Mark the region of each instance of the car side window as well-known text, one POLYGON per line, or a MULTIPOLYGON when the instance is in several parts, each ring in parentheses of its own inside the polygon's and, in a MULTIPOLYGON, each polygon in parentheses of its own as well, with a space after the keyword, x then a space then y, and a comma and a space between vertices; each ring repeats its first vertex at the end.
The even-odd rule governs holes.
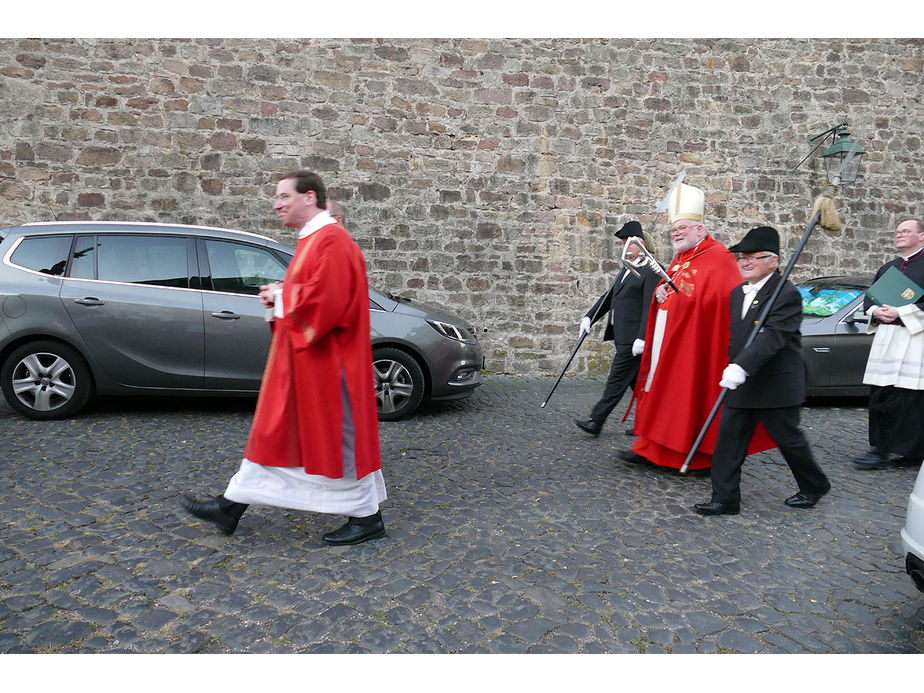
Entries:
POLYGON ((799 287, 803 305, 803 315, 810 315, 824 317, 834 315, 858 296, 863 293, 862 289, 855 287, 826 285, 822 286, 803 285, 799 287))
POLYGON ((95 236, 78 236, 75 243, 71 260, 71 267, 69 276, 73 278, 86 279, 96 279, 96 249, 95 236))
POLYGON ((15 265, 53 276, 63 276, 66 268, 68 253, 70 249, 72 237, 68 236, 42 236, 28 237, 23 239, 9 260, 15 265))
POLYGON ((156 236, 100 234, 96 236, 78 236, 71 268, 71 277, 176 288, 189 288, 187 256, 187 239, 181 236, 156 236))
POLYGON ((287 267, 274 255, 265 249, 236 242, 206 240, 206 250, 211 273, 212 290, 231 293, 258 295, 260 286, 277 281, 283 281, 287 267))

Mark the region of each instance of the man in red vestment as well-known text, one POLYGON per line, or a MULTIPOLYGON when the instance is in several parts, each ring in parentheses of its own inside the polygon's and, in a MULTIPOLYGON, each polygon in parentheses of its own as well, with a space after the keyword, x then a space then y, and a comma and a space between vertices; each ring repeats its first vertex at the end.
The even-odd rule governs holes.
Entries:
POLYGON ((260 297, 272 322, 272 339, 255 414, 241 466, 222 495, 204 503, 184 496, 183 507, 196 517, 214 522, 225 534, 232 534, 249 503, 348 515, 348 522, 322 539, 332 545, 353 544, 383 536, 385 531, 379 505, 386 497, 381 468, 370 336, 368 289, 363 254, 344 228, 326 211, 326 191, 319 176, 302 170, 285 176, 277 185, 275 209, 284 225, 299 230, 299 241, 283 282, 260 287, 260 297))
MULTIPOLYGON (((730 317, 728 307, 731 290, 741 282, 735 257, 723 245, 707 234, 704 221, 704 194, 697 188, 680 183, 668 199, 671 239, 676 255, 668 267, 668 273, 679 292, 662 282, 658 285, 647 325, 644 350, 636 386, 637 406, 635 425, 637 438, 631 450, 618 455, 624 460, 637 463, 648 462, 675 469, 682 466, 721 390, 718 384, 727 363, 730 317)), ((690 470, 709 470, 717 435, 717 416, 688 466, 690 470)), ((752 441, 749 453, 770 449, 773 445, 764 430, 759 430, 752 441)))

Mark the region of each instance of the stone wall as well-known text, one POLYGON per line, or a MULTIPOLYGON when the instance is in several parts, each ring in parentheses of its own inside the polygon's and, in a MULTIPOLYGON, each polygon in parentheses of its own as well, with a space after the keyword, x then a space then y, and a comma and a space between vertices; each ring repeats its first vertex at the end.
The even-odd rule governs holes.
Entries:
MULTIPOLYGON (((922 40, 861 39, 373 40, 38 40, 0 39, 0 225, 51 219, 155 220, 231 227, 287 238, 271 210, 275 179, 297 167, 318 170, 347 210, 348 226, 365 252, 373 285, 456 311, 482 329, 489 371, 523 373, 556 372, 574 344, 579 318, 606 288, 618 266, 612 233, 632 217, 651 230, 660 259, 670 259, 666 220, 652 224, 655 202, 684 168, 689 183, 706 189, 708 229, 728 244, 757 224, 780 228, 786 249, 794 250, 825 177, 817 157, 792 171, 809 149, 807 138, 848 117, 854 134, 868 151, 863 184, 837 191, 844 232, 815 231, 794 277, 853 272, 870 273, 891 255, 891 234, 898 220, 922 213, 922 40)), ((591 339, 572 367, 576 372, 605 372, 611 348, 591 339)))

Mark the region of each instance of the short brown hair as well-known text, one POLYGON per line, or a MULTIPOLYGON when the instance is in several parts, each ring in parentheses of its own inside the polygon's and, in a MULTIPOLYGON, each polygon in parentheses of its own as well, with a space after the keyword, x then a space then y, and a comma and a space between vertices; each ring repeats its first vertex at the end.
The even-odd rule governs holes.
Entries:
POLYGON ((302 170, 288 173, 279 180, 293 179, 295 182, 295 188, 297 192, 303 194, 309 191, 314 191, 317 199, 317 207, 320 209, 326 209, 326 190, 322 180, 318 174, 310 171, 302 170))

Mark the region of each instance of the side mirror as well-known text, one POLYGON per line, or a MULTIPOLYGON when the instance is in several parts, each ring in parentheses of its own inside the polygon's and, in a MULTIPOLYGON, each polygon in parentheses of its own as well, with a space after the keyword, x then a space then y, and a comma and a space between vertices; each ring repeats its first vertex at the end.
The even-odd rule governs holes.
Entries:
POLYGON ((865 313, 862 306, 856 309, 854 313, 848 316, 845 320, 846 323, 851 324, 857 323, 868 324, 869 322, 869 317, 865 313))

